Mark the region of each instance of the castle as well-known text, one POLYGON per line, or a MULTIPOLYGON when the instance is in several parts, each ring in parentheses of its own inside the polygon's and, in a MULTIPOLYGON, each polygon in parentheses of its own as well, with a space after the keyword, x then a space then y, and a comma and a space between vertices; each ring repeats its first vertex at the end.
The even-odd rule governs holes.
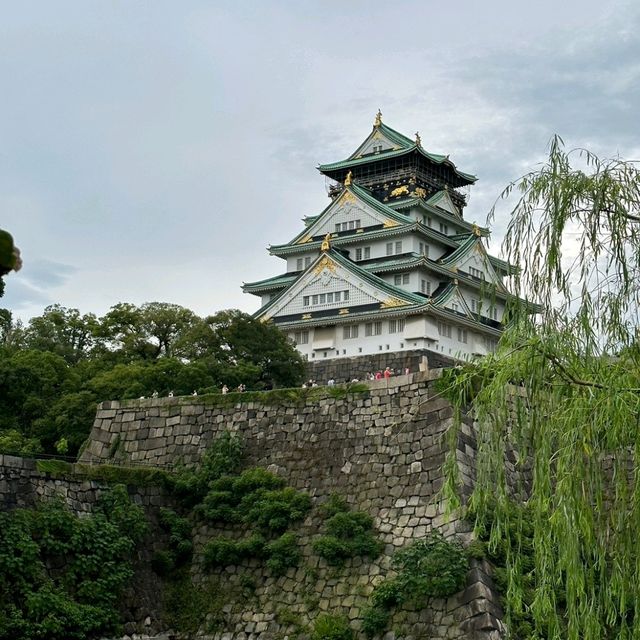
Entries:
POLYGON ((463 219, 468 189, 477 177, 458 170, 449 157, 426 152, 417 133, 413 141, 385 124, 379 111, 370 134, 348 159, 317 167, 328 179, 331 202, 319 215, 304 218, 305 228, 287 243, 268 247, 271 254, 286 259, 286 272, 268 279, 244 284, 243 291, 262 297, 262 305, 254 317, 277 325, 293 339, 298 349, 309 361, 423 349, 463 360, 493 352, 502 331, 502 323, 509 294, 502 280, 515 271, 508 263, 488 254, 482 239, 488 236, 488 230, 463 219))

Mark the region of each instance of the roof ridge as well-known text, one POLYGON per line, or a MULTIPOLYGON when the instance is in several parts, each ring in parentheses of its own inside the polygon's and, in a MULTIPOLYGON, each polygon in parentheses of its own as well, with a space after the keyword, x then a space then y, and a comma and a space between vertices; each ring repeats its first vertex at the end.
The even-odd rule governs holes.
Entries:
POLYGON ((396 137, 398 138, 397 142, 410 146, 415 146, 415 141, 406 136, 383 122, 381 124, 376 128, 380 129, 392 137, 396 137))
POLYGON ((400 289, 380 278, 374 274, 367 271, 352 261, 343 256, 338 252, 330 248, 327 253, 331 259, 336 261, 349 271, 353 271, 358 275, 370 281, 370 283, 399 297, 403 297, 414 302, 423 302, 423 298, 406 290, 400 289))

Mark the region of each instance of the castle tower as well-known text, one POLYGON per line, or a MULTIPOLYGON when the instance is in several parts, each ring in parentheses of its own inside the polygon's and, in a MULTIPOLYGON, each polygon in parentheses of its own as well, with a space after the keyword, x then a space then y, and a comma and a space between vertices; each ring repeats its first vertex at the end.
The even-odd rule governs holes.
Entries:
POLYGON ((298 350, 310 360, 364 355, 420 349, 463 359, 492 352, 502 331, 501 323, 509 294, 502 281, 514 268, 487 253, 483 240, 489 231, 463 219, 467 190, 476 180, 475 176, 459 171, 449 157, 426 152, 417 133, 414 141, 384 124, 379 111, 370 134, 348 159, 317 167, 330 181, 330 204, 318 215, 305 218, 305 228, 288 243, 270 246, 270 253, 287 261, 286 272, 265 280, 243 284, 243 291, 262 296, 262 306, 254 317, 275 323, 295 341, 298 350))

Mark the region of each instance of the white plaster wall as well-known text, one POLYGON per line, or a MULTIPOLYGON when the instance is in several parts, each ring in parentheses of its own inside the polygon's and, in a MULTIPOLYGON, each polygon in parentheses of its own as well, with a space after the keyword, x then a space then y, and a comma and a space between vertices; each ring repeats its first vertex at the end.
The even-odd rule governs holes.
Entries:
MULTIPOLYGON (((309 343, 297 345, 297 349, 309 360, 328 359, 338 357, 365 355, 388 352, 400 351, 408 349, 425 348, 450 356, 468 359, 475 355, 485 355, 489 350, 482 335, 467 328, 467 343, 458 341, 458 325, 451 323, 452 327, 451 338, 439 335, 436 319, 426 316, 413 316, 406 319, 404 333, 389 333, 389 320, 382 320, 382 334, 375 336, 365 336, 365 321, 357 323, 359 328, 357 338, 344 338, 343 325, 329 328, 309 328, 309 343), (327 347, 327 338, 334 338, 330 341, 331 347, 327 347), (314 349, 314 344, 323 347, 322 349, 314 349)), ((295 332, 290 331, 288 335, 295 340, 295 332)))

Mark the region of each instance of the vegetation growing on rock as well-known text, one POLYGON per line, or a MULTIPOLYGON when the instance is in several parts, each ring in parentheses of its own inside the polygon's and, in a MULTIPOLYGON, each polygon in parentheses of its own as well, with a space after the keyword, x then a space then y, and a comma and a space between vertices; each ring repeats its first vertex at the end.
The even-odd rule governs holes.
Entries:
POLYGON ((75 516, 60 502, 44 503, 36 510, 23 509, 0 513, 0 639, 41 638, 47 640, 70 640, 117 632, 119 623, 118 603, 124 588, 133 573, 131 562, 133 552, 147 528, 140 508, 132 504, 123 486, 117 486, 103 496, 93 514, 85 517, 75 516))

